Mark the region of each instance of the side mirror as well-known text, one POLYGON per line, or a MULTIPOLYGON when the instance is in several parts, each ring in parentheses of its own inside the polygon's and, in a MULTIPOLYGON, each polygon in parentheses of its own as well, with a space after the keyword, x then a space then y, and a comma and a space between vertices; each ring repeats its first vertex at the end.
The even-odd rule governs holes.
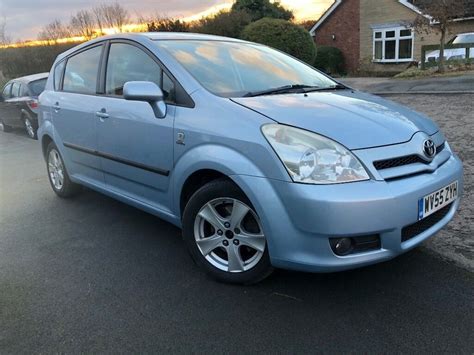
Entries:
POLYGON ((137 101, 141 101, 148 102, 151 106, 157 118, 163 118, 166 116, 167 108, 162 90, 155 83, 146 81, 131 81, 126 83, 123 88, 123 95, 126 100, 137 101))

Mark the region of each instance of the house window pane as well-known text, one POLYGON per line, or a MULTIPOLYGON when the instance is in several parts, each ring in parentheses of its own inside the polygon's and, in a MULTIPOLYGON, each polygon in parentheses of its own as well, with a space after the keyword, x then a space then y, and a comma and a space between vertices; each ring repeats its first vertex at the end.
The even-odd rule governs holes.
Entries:
POLYGON ((396 41, 394 40, 390 40, 392 41, 386 41, 385 44, 385 59, 395 59, 396 51, 396 41))
POLYGON ((394 38, 395 36, 395 31, 387 31, 386 34, 386 38, 394 38))
POLYGON ((410 29, 406 29, 404 30, 400 30, 400 36, 403 37, 410 37, 411 35, 411 31, 410 29))
POLYGON ((381 41, 377 41, 376 43, 375 41, 375 59, 380 60, 382 59, 382 43, 381 41))
POLYGON ((408 59, 412 58, 412 39, 405 39, 399 41, 399 59, 408 59))
POLYGON ((375 32, 375 38, 382 38, 382 33, 380 32, 375 32))

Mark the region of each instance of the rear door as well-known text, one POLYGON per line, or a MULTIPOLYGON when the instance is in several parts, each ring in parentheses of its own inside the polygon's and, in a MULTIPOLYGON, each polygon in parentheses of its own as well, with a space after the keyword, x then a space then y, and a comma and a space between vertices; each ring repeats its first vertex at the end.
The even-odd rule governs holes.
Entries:
POLYGON ((170 203, 168 192, 170 180, 169 175, 173 165, 173 130, 175 110, 175 106, 169 103, 166 118, 156 118, 152 108, 148 102, 130 101, 123 99, 123 87, 126 82, 133 81, 151 81, 162 87, 168 102, 173 103, 174 85, 169 75, 165 73, 156 58, 144 48, 130 41, 111 41, 106 68, 104 99, 95 108, 98 112, 102 112, 104 117, 98 120, 98 150, 102 157, 101 162, 105 177, 106 185, 115 191, 154 206, 163 210, 167 210, 170 203))
POLYGON ((102 98, 96 95, 99 82, 100 66, 104 45, 100 44, 87 48, 69 57, 66 62, 63 77, 62 84, 51 101, 53 122, 59 139, 65 147, 66 163, 71 174, 87 182, 103 184, 104 180, 100 165, 100 158, 96 155, 97 145, 97 119, 94 108, 101 103, 102 98))

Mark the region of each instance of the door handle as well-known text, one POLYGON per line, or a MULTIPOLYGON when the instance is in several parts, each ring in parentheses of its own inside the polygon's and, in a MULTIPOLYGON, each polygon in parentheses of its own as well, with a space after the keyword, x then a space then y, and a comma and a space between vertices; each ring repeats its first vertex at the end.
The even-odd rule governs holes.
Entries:
POLYGON ((57 113, 59 112, 61 108, 60 109, 59 102, 56 102, 53 107, 54 111, 57 113))
POLYGON ((100 109, 102 110, 96 112, 96 116, 100 118, 101 119, 105 119, 109 118, 109 114, 106 113, 106 109, 104 108, 100 109))

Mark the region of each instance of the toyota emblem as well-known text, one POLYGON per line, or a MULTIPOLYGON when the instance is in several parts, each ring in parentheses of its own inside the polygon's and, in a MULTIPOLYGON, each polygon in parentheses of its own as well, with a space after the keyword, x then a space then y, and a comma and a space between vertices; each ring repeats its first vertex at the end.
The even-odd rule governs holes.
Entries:
POLYGON ((434 157, 436 153, 436 149, 435 144, 432 139, 428 139, 423 142, 423 151, 426 156, 431 159, 432 158, 434 157))

